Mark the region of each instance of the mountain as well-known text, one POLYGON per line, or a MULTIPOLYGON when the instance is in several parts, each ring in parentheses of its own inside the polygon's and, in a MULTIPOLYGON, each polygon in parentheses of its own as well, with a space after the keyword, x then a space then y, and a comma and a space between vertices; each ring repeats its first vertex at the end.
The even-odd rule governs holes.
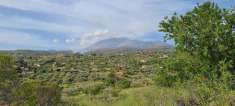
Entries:
POLYGON ((165 48, 170 48, 172 47, 168 44, 167 43, 158 41, 154 42, 141 41, 137 40, 133 40, 126 38, 112 38, 108 39, 102 40, 92 45, 85 49, 85 51, 90 52, 132 52, 146 50, 153 50, 165 48))
POLYGON ((73 54, 73 51, 64 51, 50 50, 0 50, 0 53, 7 54, 23 55, 33 56, 34 55, 42 55, 57 54, 65 54, 63 55, 73 54))

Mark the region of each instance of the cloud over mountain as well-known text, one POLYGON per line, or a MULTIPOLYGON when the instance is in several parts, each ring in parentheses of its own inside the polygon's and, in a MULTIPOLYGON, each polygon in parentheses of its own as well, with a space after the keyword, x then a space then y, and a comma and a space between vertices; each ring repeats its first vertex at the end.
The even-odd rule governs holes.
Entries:
MULTIPOLYGON (((5 48, 12 48, 19 49, 17 48, 29 49, 38 47, 42 48, 57 49, 66 49, 79 50, 95 43, 96 42, 109 38, 118 37, 123 37, 141 40, 150 33, 157 32, 158 24, 163 18, 165 16, 173 14, 174 12, 183 13, 192 8, 198 2, 203 2, 204 0, 195 1, 185 0, 113 0, 109 1, 105 0, 1 0, 0 5, 0 29, 5 33, 0 33, 0 37, 4 37, 4 40, 0 40, 1 44, 11 43, 10 46, 0 46, 0 49, 5 48), (27 42, 21 39, 32 40, 27 42), (29 46, 22 46, 27 45, 29 46)), ((227 7, 234 3, 234 1, 226 1, 222 3, 218 0, 215 0, 223 6, 227 7)), ((161 35, 156 35, 158 39, 155 40, 162 40, 161 35)))

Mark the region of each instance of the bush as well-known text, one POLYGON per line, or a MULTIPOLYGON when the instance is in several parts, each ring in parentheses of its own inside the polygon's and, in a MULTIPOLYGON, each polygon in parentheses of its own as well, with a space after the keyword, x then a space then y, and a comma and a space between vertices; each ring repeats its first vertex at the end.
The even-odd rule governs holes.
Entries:
POLYGON ((129 88, 131 83, 129 80, 125 79, 121 79, 118 83, 118 87, 123 88, 121 89, 129 88))
POLYGON ((14 94, 16 98, 15 104, 20 105, 26 105, 33 106, 37 105, 42 106, 55 106, 61 102, 61 90, 62 90, 57 84, 47 83, 39 81, 27 81, 23 83, 17 88, 17 89, 14 94))
POLYGON ((163 86, 167 86, 170 87, 174 86, 178 83, 184 83, 185 81, 192 80, 199 77, 201 81, 203 78, 203 76, 201 76, 203 72, 200 68, 202 65, 199 60, 196 59, 189 55, 190 54, 184 53, 177 53, 177 54, 165 60, 163 60, 162 64, 159 66, 156 76, 155 80, 157 84, 159 84, 163 86))
POLYGON ((108 74, 107 78, 104 79, 104 82, 106 86, 111 86, 115 85, 118 79, 115 75, 114 72, 112 72, 108 74))
POLYGON ((18 86, 19 84, 19 77, 15 69, 14 68, 14 60, 11 56, 0 54, 0 105, 2 101, 4 105, 5 104, 9 105, 14 101, 14 97, 13 93, 18 86))
POLYGON ((85 91, 87 94, 96 95, 102 91, 105 87, 106 86, 102 83, 97 83, 93 84, 89 86, 86 88, 85 87, 85 91))
POLYGON ((43 106, 57 106, 57 103, 58 105, 61 101, 61 90, 62 90, 57 84, 47 83, 41 83, 38 87, 36 91, 36 94, 38 105, 43 106))

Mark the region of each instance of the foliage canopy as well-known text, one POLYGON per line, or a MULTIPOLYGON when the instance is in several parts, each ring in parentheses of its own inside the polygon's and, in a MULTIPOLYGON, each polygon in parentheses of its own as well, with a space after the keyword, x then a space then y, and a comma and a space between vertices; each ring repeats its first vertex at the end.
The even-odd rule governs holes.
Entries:
POLYGON ((180 15, 174 14, 170 19, 166 17, 160 24, 161 31, 166 33, 165 37, 167 40, 171 39, 175 41, 175 45, 177 50, 187 52, 191 54, 200 58, 200 59, 210 63, 211 64, 215 65, 222 61, 233 62, 234 67, 235 55, 235 11, 227 9, 222 9, 215 4, 216 3, 207 2, 197 6, 192 11, 188 12, 184 15, 180 15))
POLYGON ((166 60, 165 68, 159 73, 160 79, 166 79, 162 81, 168 81, 168 83, 164 83, 169 86, 178 81, 182 82, 186 81, 190 79, 195 79, 199 78, 202 80, 207 80, 220 81, 227 84, 231 87, 234 86, 235 60, 235 11, 232 9, 225 9, 221 8, 216 4, 212 2, 206 2, 197 6, 192 10, 183 15, 179 15, 175 13, 171 18, 166 17, 160 24, 160 31, 165 32, 165 40, 173 40, 175 43, 176 53, 175 57, 170 60, 166 60), (173 70, 174 74, 168 74, 173 72, 173 70), (174 77, 171 76, 174 75, 174 77))

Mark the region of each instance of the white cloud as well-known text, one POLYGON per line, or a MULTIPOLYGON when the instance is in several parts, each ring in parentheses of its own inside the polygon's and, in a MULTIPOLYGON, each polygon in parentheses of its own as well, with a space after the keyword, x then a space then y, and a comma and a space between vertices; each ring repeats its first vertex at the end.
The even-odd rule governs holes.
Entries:
POLYGON ((65 42, 69 44, 72 43, 76 42, 75 41, 75 39, 73 38, 68 38, 70 39, 65 39, 65 42))
MULTIPOLYGON (((64 22, 52 23, 41 20, 36 20, 31 17, 31 18, 19 15, 17 16, 10 16, 0 15, 0 27, 18 28, 31 29, 43 30, 51 32, 60 32, 65 33, 64 45, 72 48, 77 50, 78 49, 86 47, 100 40, 101 40, 113 37, 119 37, 140 38, 149 32, 157 31, 158 23, 162 20, 164 16, 172 14, 175 10, 181 12, 191 8, 193 4, 189 1, 173 0, 113 0, 109 1, 105 0, 71 0, 67 3, 57 1, 56 3, 49 0, 1 0, 0 5, 6 6, 19 9, 48 13, 52 15, 59 14, 65 19, 64 22), (70 22, 69 24, 65 22, 70 22)), ((34 45, 44 45, 36 42, 44 42, 42 41, 30 42, 34 45)), ((58 41, 59 38, 55 38, 52 42, 59 44, 58 41)), ((19 42, 21 41, 16 39, 14 42, 19 42)), ((34 38, 34 35, 30 35, 31 38, 34 38)), ((4 36, 1 32, 0 37, 4 36)), ((35 41, 35 38, 30 40, 35 41)), ((13 36, 17 38, 19 37, 13 36)), ((45 37, 46 40, 46 34, 45 37)))
POLYGON ((80 38, 79 40, 79 44, 81 48, 84 48, 98 41, 106 39, 112 37, 116 37, 117 35, 117 33, 113 32, 111 32, 111 31, 107 29, 102 29, 104 30, 96 30, 92 32, 88 33, 84 33, 80 38))
POLYGON ((53 42, 54 43, 58 43, 60 41, 57 39, 53 39, 52 43, 53 42))

